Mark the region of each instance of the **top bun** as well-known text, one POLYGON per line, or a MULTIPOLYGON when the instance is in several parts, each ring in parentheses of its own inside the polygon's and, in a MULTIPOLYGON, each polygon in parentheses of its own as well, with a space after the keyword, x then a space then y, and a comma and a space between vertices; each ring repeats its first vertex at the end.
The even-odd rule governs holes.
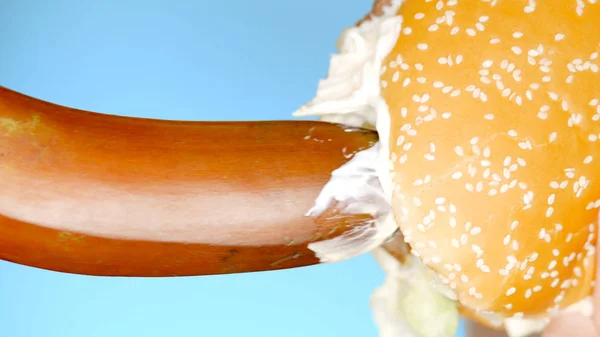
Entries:
POLYGON ((595 246, 600 195, 600 7, 595 0, 550 1, 454 0, 405 1, 396 12, 403 20, 397 44, 382 62, 381 91, 390 113, 389 142, 394 216, 413 251, 454 290, 460 303, 469 310, 498 317, 542 317, 580 301, 591 294, 595 269, 595 246))

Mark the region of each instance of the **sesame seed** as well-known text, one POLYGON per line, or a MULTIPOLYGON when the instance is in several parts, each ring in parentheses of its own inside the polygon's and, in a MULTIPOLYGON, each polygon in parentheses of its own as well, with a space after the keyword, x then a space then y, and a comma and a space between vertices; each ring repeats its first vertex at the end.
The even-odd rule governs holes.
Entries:
POLYGON ((483 60, 482 66, 485 68, 490 68, 493 64, 494 63, 493 60, 485 60, 484 62, 483 60))
POLYGON ((529 261, 531 262, 535 261, 538 257, 538 253, 535 252, 530 256, 529 261))

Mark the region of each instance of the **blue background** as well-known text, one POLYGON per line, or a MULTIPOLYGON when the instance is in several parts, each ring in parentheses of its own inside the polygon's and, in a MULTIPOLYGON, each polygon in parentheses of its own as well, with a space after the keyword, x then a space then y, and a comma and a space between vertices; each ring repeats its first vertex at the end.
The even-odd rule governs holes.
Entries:
MULTIPOLYGON (((370 9, 370 0, 314 0, 292 1, 276 0, 150 1, 0 0, 0 85, 60 104, 83 109, 122 115, 191 120, 245 120, 290 119, 290 113, 313 96, 318 79, 327 73, 329 56, 335 49, 335 41, 344 27, 352 24, 370 9)), ((377 335, 368 303, 371 292, 382 283, 384 275, 370 256, 366 255, 346 262, 279 272, 205 277, 158 279, 98 278, 55 273, 0 262, 0 337, 241 336, 363 337, 377 335)))

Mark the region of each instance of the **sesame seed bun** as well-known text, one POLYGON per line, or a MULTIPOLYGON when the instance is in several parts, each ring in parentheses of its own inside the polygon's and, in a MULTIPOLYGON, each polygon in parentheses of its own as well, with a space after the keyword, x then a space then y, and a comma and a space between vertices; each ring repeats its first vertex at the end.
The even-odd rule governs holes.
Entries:
POLYGON ((593 287, 598 209, 600 205, 600 50, 600 6, 593 1, 512 1, 492 0, 470 1, 421 1, 405 1, 396 13, 403 18, 400 35, 393 49, 382 62, 381 93, 390 113, 389 151, 392 163, 393 209, 397 223, 413 251, 455 291, 465 315, 490 323, 489 317, 539 318, 583 300, 590 295, 593 287))

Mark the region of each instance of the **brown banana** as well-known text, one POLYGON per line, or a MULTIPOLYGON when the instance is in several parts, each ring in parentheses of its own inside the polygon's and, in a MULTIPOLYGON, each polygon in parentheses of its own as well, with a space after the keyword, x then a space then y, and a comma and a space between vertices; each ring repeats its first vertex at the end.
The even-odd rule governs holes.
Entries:
POLYGON ((43 101, 0 87, 0 259, 34 267, 69 273, 105 276, 188 276, 273 270, 311 265, 320 262, 308 247, 309 243, 336 237, 371 219, 369 215, 341 214, 339 205, 333 205, 317 218, 305 215, 334 170, 350 160, 353 153, 371 147, 378 139, 374 132, 329 123, 308 121, 212 122, 171 121, 123 117, 68 108, 43 101))

